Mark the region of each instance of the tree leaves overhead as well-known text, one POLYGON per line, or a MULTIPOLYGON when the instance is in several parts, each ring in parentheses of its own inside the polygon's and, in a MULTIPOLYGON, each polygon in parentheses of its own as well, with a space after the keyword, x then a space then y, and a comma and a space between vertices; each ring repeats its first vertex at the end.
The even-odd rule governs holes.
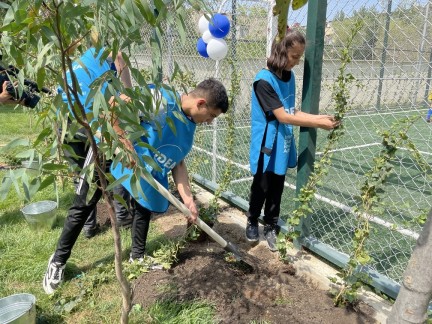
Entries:
POLYGON ((309 0, 293 0, 292 4, 292 8, 293 10, 297 10, 303 7, 308 1, 309 0))
POLYGON ((276 0, 275 6, 273 8, 273 15, 278 17, 277 30, 276 41, 279 42, 282 40, 286 33, 288 19, 289 9, 291 2, 292 1, 292 9, 297 10, 303 7, 309 0, 280 0, 276 0))
POLYGON ((276 38, 276 41, 279 42, 282 40, 286 33, 287 24, 289 9, 289 5, 290 7, 291 0, 276 0, 276 4, 273 8, 273 15, 278 17, 277 30, 278 30, 276 38))

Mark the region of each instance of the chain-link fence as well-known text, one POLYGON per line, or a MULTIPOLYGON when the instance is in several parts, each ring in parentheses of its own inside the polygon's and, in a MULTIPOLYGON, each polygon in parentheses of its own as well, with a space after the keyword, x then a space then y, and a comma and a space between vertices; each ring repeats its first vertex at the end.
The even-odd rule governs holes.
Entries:
MULTIPOLYGON (((424 161, 432 164, 432 125, 426 123, 427 95, 431 90, 432 50, 432 0, 404 1, 400 0, 346 1, 328 0, 320 106, 321 113, 333 113, 332 90, 340 65, 339 54, 356 19, 363 20, 363 26, 351 47, 352 61, 346 70, 356 78, 350 89, 350 111, 345 121, 346 133, 335 150, 329 174, 318 189, 313 207, 311 235, 329 248, 347 254, 351 252, 353 230, 357 221, 352 209, 359 204, 358 198, 365 175, 374 164, 373 158, 381 151, 381 139, 377 132, 391 128, 392 123, 406 116, 420 116, 407 134, 414 143, 424 161)), ((218 62, 200 56, 195 47, 199 37, 198 22, 201 14, 190 9, 189 19, 185 21, 188 30, 186 44, 181 43, 177 32, 168 25, 161 41, 163 56, 163 74, 171 76, 176 62, 195 82, 211 76, 218 78, 230 89, 233 71, 239 73, 241 90, 233 105, 235 120, 234 157, 228 161, 225 155, 227 123, 223 116, 209 126, 199 126, 194 149, 188 159, 188 168, 197 175, 196 179, 211 186, 218 183, 228 162, 235 168, 229 189, 230 199, 242 208, 246 208, 252 178, 249 169, 250 117, 250 91, 255 74, 264 67, 269 47, 276 32, 276 19, 271 15, 272 1, 231 1, 208 1, 212 10, 227 15, 231 22, 231 32, 226 38, 229 48, 228 57, 218 62)), ((367 247, 373 258, 372 269, 387 277, 399 282, 421 227, 417 222, 431 207, 431 174, 420 167, 410 148, 400 147, 392 164, 394 171, 384 187, 383 200, 368 216, 373 228, 367 247)), ((294 208, 296 170, 289 170, 283 195, 282 218, 287 219, 294 208)), ((297 11, 290 11, 288 24, 294 28, 307 29, 307 7, 297 11)), ((134 53, 133 57, 141 68, 151 67, 151 58, 147 49, 139 53, 134 53)), ((297 107, 301 106, 301 95, 303 78, 303 65, 294 68, 297 84, 297 107)), ((318 131, 317 158, 326 141, 325 131, 318 131)), ((148 37, 149 30, 145 30, 142 37, 148 37)))

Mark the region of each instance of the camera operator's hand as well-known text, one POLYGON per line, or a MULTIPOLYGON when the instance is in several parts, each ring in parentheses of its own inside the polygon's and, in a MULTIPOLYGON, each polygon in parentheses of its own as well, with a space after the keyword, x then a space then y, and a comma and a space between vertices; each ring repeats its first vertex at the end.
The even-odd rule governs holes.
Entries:
POLYGON ((0 94, 0 103, 2 104, 6 104, 13 103, 14 101, 12 96, 8 93, 7 88, 8 83, 10 83, 10 81, 4 81, 2 85, 2 91, 0 94))
POLYGON ((14 104, 14 105, 18 104, 22 104, 22 102, 20 101, 15 100, 11 94, 7 91, 7 87, 9 83, 10 85, 10 81, 4 81, 2 85, 2 91, 0 94, 0 104, 14 104))

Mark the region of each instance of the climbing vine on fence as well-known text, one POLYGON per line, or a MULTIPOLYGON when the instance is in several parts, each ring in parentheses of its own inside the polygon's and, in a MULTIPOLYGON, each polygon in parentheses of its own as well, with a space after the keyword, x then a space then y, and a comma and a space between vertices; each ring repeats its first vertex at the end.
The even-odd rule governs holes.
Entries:
MULTIPOLYGON (((360 189, 360 205, 354 208, 354 213, 357 219, 357 223, 352 240, 353 244, 353 249, 351 253, 350 258, 346 266, 338 275, 343 281, 335 295, 334 301, 335 305, 348 305, 356 303, 358 299, 358 289, 362 286, 364 282, 369 283, 370 279, 367 273, 359 271, 359 267, 363 267, 370 263, 372 259, 366 247, 366 243, 371 233, 371 227, 369 222, 370 214, 374 207, 379 205, 382 197, 384 193, 383 186, 393 172, 393 166, 391 163, 394 159, 399 148, 408 146, 411 147, 413 152, 419 152, 407 136, 408 131, 415 121, 419 119, 419 116, 402 119, 394 123, 389 130, 385 130, 380 132, 383 147, 379 154, 374 158, 372 167, 365 175, 366 179, 360 189)), ((417 159, 422 163, 421 155, 417 155, 417 159)), ((333 277, 333 283, 338 281, 333 277)))
MULTIPOLYGON (((344 133, 344 126, 341 122, 341 125, 329 132, 328 139, 326 146, 323 151, 322 158, 314 163, 314 170, 311 174, 305 186, 301 188, 298 197, 294 200, 297 202, 297 206, 288 220, 288 224, 295 228, 300 224, 302 218, 307 217, 312 211, 311 206, 317 187, 328 172, 328 168, 331 164, 331 158, 333 154, 333 150, 335 146, 344 133)), ((351 61, 350 48, 355 37, 363 26, 361 21, 357 21, 352 28, 350 37, 341 52, 341 64, 338 70, 338 75, 337 80, 333 86, 333 99, 335 103, 335 118, 342 122, 344 117, 347 112, 351 107, 349 104, 350 93, 349 92, 349 85, 355 81, 354 75, 346 72, 347 66, 351 61)), ((296 230, 287 234, 283 243, 280 247, 280 251, 283 259, 286 255, 286 251, 292 239, 296 239, 300 236, 300 232, 296 230)))
POLYGON ((227 127, 225 138, 226 158, 227 160, 221 180, 218 185, 218 187, 215 191, 214 196, 210 203, 209 207, 210 211, 213 215, 217 215, 220 209, 218 200, 223 192, 226 191, 233 177, 233 166, 232 162, 234 155, 235 127, 234 115, 235 113, 235 101, 240 92, 240 85, 241 75, 234 62, 231 58, 229 64, 231 68, 231 85, 229 95, 229 104, 230 108, 226 114, 225 118, 227 127))

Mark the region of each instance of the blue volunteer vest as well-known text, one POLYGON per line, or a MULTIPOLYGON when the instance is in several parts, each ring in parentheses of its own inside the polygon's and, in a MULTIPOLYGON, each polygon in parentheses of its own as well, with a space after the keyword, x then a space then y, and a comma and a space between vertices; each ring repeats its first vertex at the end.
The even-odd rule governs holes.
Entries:
MULTIPOLYGON (((111 69, 110 64, 106 61, 100 62, 100 58, 104 51, 103 47, 98 53, 95 58, 95 48, 90 48, 79 58, 80 64, 77 60, 72 63, 72 69, 74 72, 79 83, 79 84, 82 93, 78 93, 79 100, 84 104, 85 112, 88 113, 91 111, 92 101, 86 102, 87 97, 90 91, 90 84, 104 73, 111 69), (85 67, 84 69, 83 64, 85 67)), ((60 85, 58 88, 58 92, 62 94, 62 100, 67 103, 68 103, 67 97, 60 85)), ((70 71, 67 71, 67 83, 72 86, 72 79, 71 81, 70 71)), ((102 93, 104 93, 107 85, 107 82, 102 87, 102 93)))
MULTIPOLYGON (((148 133, 148 137, 141 137, 142 141, 148 143, 159 152, 156 154, 147 148, 135 144, 134 147, 142 163, 158 182, 168 189, 168 172, 184 159, 192 148, 194 133, 196 128, 196 124, 185 116, 181 108, 177 105, 175 94, 164 89, 160 89, 162 94, 165 106, 164 116, 158 116, 162 130, 160 137, 155 124, 142 121, 141 125, 148 133), (153 158, 163 171, 160 172, 156 171, 141 158, 143 156, 148 156, 153 158), (166 118, 171 118, 175 126, 175 134, 166 122, 166 118), (177 114, 181 114, 183 118, 179 119, 177 114)), ((142 196, 140 192, 138 197, 134 197, 142 206, 154 212, 165 212, 169 206, 169 202, 145 180, 141 178, 140 185, 146 197, 142 196)), ((132 195, 131 183, 132 171, 119 163, 115 166, 111 165, 111 172, 114 178, 118 179, 125 175, 129 176, 122 184, 132 195)))
MULTIPOLYGON (((257 171, 260 154, 263 152, 263 172, 270 171, 280 175, 285 175, 288 167, 292 168, 297 165, 297 155, 295 142, 292 125, 279 123, 271 111, 266 115, 257 98, 254 90, 252 90, 251 113, 251 130, 250 153, 250 171, 255 175, 257 171), (265 139, 263 144, 264 135, 265 139)), ((292 71, 290 81, 285 82, 276 77, 273 73, 268 70, 264 69, 257 74, 254 82, 261 80, 265 80, 270 84, 277 94, 285 109, 288 113, 293 114, 295 106, 295 76, 292 71)))

